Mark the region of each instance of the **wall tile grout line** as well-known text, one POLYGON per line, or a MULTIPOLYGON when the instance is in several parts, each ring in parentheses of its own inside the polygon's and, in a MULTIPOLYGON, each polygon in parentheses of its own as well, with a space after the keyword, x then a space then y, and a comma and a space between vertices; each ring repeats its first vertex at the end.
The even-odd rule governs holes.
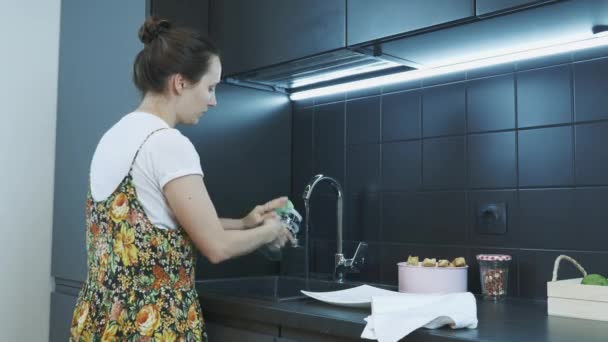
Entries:
POLYGON ((576 128, 575 121, 576 123, 575 110, 575 95, 574 97, 575 92, 574 71, 574 66, 575 65, 571 64, 569 69, 570 75, 570 90, 571 120, 572 124, 571 129, 571 135, 572 167, 572 178, 574 184, 578 184, 576 173, 576 128))

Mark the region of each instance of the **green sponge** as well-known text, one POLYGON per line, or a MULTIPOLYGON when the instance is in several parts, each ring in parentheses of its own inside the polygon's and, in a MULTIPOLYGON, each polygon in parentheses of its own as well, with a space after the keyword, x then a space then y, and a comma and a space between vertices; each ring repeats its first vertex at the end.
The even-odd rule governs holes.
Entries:
POLYGON ((607 279, 601 275, 597 274, 589 274, 582 279, 581 284, 587 285, 591 285, 608 286, 608 279, 607 279))
POLYGON ((293 203, 289 200, 288 199, 284 207, 275 209, 275 210, 279 215, 289 213, 294 207, 293 203))

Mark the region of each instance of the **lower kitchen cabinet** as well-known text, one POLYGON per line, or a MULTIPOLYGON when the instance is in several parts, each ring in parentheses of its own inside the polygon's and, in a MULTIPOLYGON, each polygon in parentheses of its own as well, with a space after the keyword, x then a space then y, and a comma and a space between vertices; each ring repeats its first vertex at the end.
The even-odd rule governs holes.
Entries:
POLYGON ((72 320, 72 316, 75 305, 76 305, 77 297, 55 292, 51 294, 51 306, 50 329, 50 333, 49 342, 64 342, 68 340, 70 327, 72 320))
POLYGON ((214 315, 213 320, 205 319, 205 324, 209 341, 236 342, 246 341, 251 342, 352 342, 360 339, 350 339, 332 336, 318 332, 313 332, 283 327, 276 325, 246 321, 223 316, 220 318, 214 315))
POLYGON ((281 335, 284 340, 279 340, 282 342, 287 341, 310 342, 349 342, 358 341, 361 339, 353 339, 334 336, 329 335, 325 335, 321 333, 288 328, 281 328, 281 335))
POLYGON ((238 342, 238 341, 261 342, 275 342, 275 337, 271 335, 268 335, 243 329, 226 326, 218 323, 206 321, 205 324, 209 341, 224 341, 229 342, 233 341, 238 342))

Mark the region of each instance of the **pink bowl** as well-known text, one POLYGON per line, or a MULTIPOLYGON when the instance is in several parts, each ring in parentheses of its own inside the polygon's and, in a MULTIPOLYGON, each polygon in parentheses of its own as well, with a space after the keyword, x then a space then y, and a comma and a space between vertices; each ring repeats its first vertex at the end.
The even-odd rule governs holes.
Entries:
POLYGON ((398 263, 399 292, 416 293, 442 293, 467 292, 467 280, 468 266, 462 267, 426 267, 409 265, 405 262, 398 263))

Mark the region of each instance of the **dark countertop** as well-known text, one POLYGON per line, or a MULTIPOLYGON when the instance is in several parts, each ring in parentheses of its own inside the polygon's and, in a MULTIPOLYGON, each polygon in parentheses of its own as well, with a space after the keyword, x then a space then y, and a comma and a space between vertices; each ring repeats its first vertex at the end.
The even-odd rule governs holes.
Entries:
MULTIPOLYGON (((435 340, 504 342, 525 341, 576 341, 603 342, 608 341, 608 322, 585 320, 548 316, 546 302, 512 298, 496 303, 477 298, 479 324, 477 329, 463 329, 455 330, 444 328, 434 330, 420 329, 408 336, 408 341, 424 341, 435 340)), ((334 306, 311 299, 277 302, 220 294, 206 293, 199 291, 200 300, 204 313, 269 324, 312 332, 349 338, 358 338, 363 330, 365 323, 364 318, 370 314, 370 310, 334 306)))

